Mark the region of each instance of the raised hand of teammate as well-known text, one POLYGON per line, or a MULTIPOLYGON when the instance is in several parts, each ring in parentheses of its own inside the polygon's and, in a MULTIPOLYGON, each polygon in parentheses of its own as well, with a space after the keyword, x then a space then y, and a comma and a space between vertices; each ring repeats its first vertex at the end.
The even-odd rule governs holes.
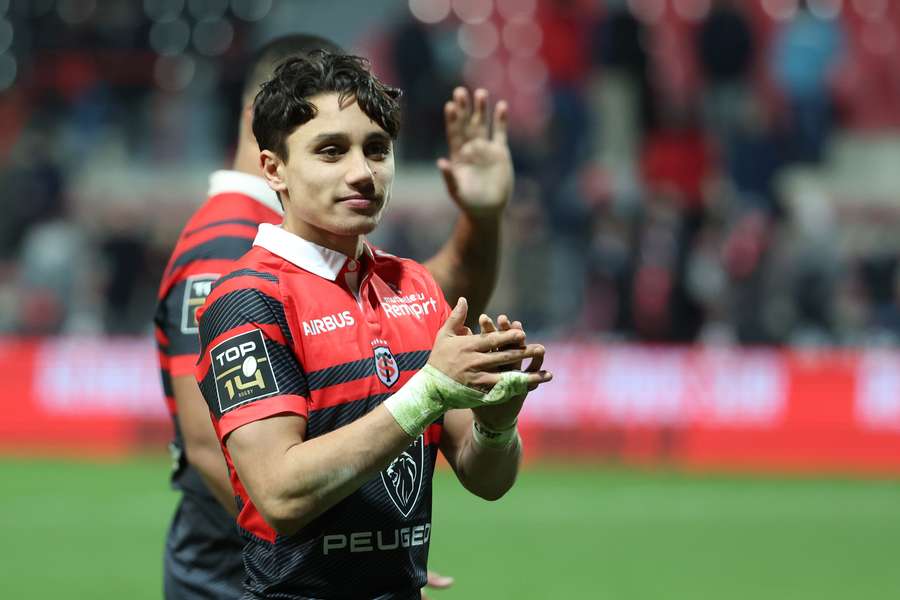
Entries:
MULTIPOLYGON (((522 394, 503 404, 478 407, 473 409, 476 420, 488 428, 496 431, 507 430, 515 425, 526 396, 522 394)), ((524 343, 525 335, 521 321, 511 321, 505 313, 498 316, 496 325, 488 315, 482 314, 479 319, 480 336, 486 338, 500 332, 521 331, 523 341, 516 347, 520 349, 526 347, 524 343)), ((545 352, 544 346, 533 344, 534 349, 532 353, 530 364, 523 370, 527 373, 541 373, 545 352)), ((522 361, 515 363, 509 363, 503 366, 500 370, 518 370, 522 368, 522 361)), ((513 349, 513 347, 501 347, 498 352, 513 349)), ((538 385, 529 384, 529 391, 535 389, 538 385)))
POLYGON ((438 159, 437 165, 443 176, 449 194, 462 210, 475 218, 498 215, 503 209, 511 196, 513 184, 513 167, 507 139, 508 104, 502 100, 495 104, 490 118, 488 107, 489 95, 486 89, 477 88, 471 98, 467 88, 457 87, 453 93, 452 99, 445 103, 444 112, 449 156, 438 159))
POLYGON ((461 297, 437 335, 428 363, 457 382, 475 389, 488 390, 500 381, 503 371, 513 370, 526 359, 533 359, 525 377, 529 388, 550 381, 553 374, 539 368, 543 360, 544 348, 538 344, 526 344, 526 335, 520 324, 517 329, 510 324, 503 330, 496 330, 476 335, 465 325, 468 307, 466 299, 461 297))

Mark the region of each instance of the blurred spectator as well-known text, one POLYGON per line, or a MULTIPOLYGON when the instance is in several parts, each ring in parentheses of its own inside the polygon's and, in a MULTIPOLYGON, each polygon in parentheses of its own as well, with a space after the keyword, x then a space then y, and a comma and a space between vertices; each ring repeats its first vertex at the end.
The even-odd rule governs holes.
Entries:
POLYGON ((845 51, 844 35, 839 22, 835 19, 817 15, 811 11, 807 0, 802 0, 796 15, 779 27, 775 35, 771 57, 771 69, 775 80, 785 95, 788 104, 793 145, 792 158, 799 161, 816 163, 821 160, 824 144, 832 129, 834 108, 831 87, 832 76, 845 51))
POLYGON ((750 76, 755 54, 755 43, 749 23, 740 4, 735 0, 716 0, 712 9, 697 31, 697 52, 699 62, 707 87, 704 100, 707 123, 711 129, 724 143, 727 152, 732 134, 739 120, 739 108, 743 98, 749 95, 750 76))

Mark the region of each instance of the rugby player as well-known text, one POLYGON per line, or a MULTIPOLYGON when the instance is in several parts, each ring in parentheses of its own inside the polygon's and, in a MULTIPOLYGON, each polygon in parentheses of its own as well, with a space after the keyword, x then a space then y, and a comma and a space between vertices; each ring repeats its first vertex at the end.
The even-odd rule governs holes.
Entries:
MULTIPOLYGON (((251 130, 253 99, 261 84, 271 76, 275 66, 287 57, 320 48, 341 52, 335 44, 321 37, 299 34, 278 38, 261 49, 248 72, 243 93, 243 108, 239 121, 239 137, 232 169, 212 173, 207 201, 193 215, 182 232, 160 285, 155 323, 163 385, 174 426, 172 483, 182 494, 167 535, 164 565, 164 595, 170 600, 210 598, 227 599, 241 596, 244 571, 240 555, 243 542, 233 524, 236 507, 220 445, 210 422, 209 413, 192 374, 199 350, 196 310, 203 303, 213 282, 250 248, 259 223, 281 223, 283 211, 276 195, 269 189, 259 170, 259 149, 251 130)), ((495 285, 500 217, 509 195, 502 190, 489 192, 458 185, 451 166, 463 145, 483 127, 487 106, 487 95, 477 90, 473 102, 466 90, 459 88, 445 108, 450 155, 438 163, 452 197, 462 212, 451 237, 435 257, 424 264, 450 299, 464 295, 472 301, 473 313, 482 309, 495 285)), ((445 588, 453 580, 429 572, 429 585, 445 588)), ((508 155, 499 157, 499 164, 506 169, 508 155)), ((511 179, 511 167, 503 177, 511 179)))
MULTIPOLYGON (((521 455, 516 422, 527 389, 552 379, 541 367, 544 347, 526 343, 523 329, 500 322, 500 330, 475 335, 466 327, 467 301, 461 297, 451 310, 436 282, 423 265, 379 251, 363 239, 377 226, 389 201, 394 174, 393 143, 399 129, 399 91, 381 84, 359 57, 320 52, 283 61, 254 101, 253 131, 260 148, 260 165, 270 187, 278 193, 285 210, 283 225, 261 224, 251 250, 215 283, 198 315, 201 350, 196 375, 222 446, 239 511, 237 521, 244 540, 245 598, 417 598, 426 582, 426 565, 431 529, 431 477, 439 448, 466 489, 489 500, 501 497, 514 483, 521 455), (530 357, 527 370, 508 371, 530 357)), ((486 118, 459 150, 452 167, 457 189, 499 190, 508 197, 512 185, 500 156, 507 155, 505 105, 498 106, 491 127, 486 118)))

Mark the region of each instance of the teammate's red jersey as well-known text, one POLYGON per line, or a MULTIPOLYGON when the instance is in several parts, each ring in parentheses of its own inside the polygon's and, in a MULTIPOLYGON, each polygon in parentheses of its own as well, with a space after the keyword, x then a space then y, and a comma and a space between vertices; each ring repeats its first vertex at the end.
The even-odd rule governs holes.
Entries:
MULTIPOLYGON (((196 311, 203 304, 213 282, 222 274, 231 271, 235 260, 250 250, 259 223, 280 223, 282 219, 281 207, 275 194, 262 178, 235 171, 217 171, 211 175, 208 199, 192 216, 181 233, 163 276, 158 293, 158 303, 154 321, 162 379, 167 405, 174 419, 176 411, 172 389, 172 378, 193 374, 199 352, 199 342, 196 311)), ((198 475, 188 466, 184 457, 182 437, 176 422, 174 439, 171 446, 175 460, 173 479, 175 486, 212 499, 198 475)))
POLYGON ((359 261, 316 245, 272 225, 261 225, 252 250, 239 260, 234 271, 218 280, 198 314, 202 350, 196 374, 223 446, 234 489, 242 504, 238 522, 248 541, 243 552, 250 594, 286 598, 323 597, 416 598, 426 579, 426 562, 431 529, 431 479, 443 421, 439 419, 385 470, 294 535, 280 536, 264 522, 238 477, 225 444, 228 435, 243 425, 278 414, 293 413, 307 418, 307 439, 320 436, 362 417, 402 386, 427 360, 437 332, 450 312, 441 291, 425 268, 415 262, 385 254, 368 246, 359 261))

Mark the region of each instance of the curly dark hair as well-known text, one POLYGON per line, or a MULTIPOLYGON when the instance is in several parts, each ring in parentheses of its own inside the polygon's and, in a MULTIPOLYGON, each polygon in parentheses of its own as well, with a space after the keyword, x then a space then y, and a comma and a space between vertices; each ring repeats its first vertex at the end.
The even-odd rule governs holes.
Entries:
POLYGON ((272 78, 263 84, 254 101, 252 129, 260 149, 272 151, 283 160, 289 160, 285 140, 297 127, 316 117, 317 109, 308 99, 322 93, 337 93, 341 104, 354 97, 363 112, 389 134, 392 139, 396 139, 400 125, 400 90, 386 85, 372 74, 367 60, 358 56, 332 53, 325 50, 317 50, 307 55, 288 58, 277 67, 272 78))

